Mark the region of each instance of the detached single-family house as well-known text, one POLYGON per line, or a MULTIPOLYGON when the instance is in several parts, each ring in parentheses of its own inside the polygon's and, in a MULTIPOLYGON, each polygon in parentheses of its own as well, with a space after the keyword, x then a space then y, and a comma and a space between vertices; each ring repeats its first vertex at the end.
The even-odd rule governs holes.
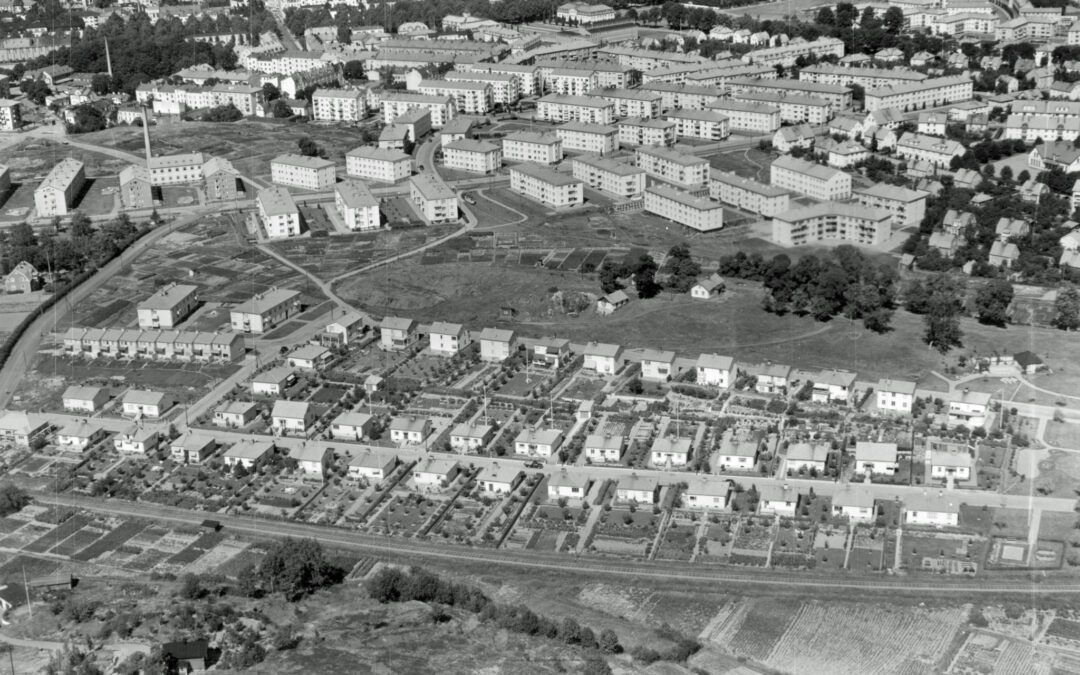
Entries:
POLYGON ((990 393, 966 390, 949 401, 948 422, 952 425, 964 425, 970 428, 976 428, 985 426, 987 419, 987 414, 991 397, 990 393))
POLYGON ((1018 258, 1020 254, 1018 246, 1015 243, 996 240, 992 243, 988 258, 989 265, 1001 268, 1011 268, 1018 258))
POLYGON ((146 390, 129 390, 122 399, 123 415, 142 417, 152 419, 160 418, 163 414, 173 406, 173 400, 165 393, 146 390))
MULTIPOLYGON (((4 289, 7 294, 24 293, 30 293, 39 290, 42 286, 40 273, 29 263, 25 261, 20 261, 4 278, 4 289)), ((4 185, 4 191, 6 192, 8 187, 4 185)))
POLYGON ((620 434, 589 434, 585 440, 584 449, 586 458, 593 463, 612 463, 620 461, 625 445, 625 437, 620 434))
POLYGON ((561 338, 545 337, 535 341, 532 347, 532 359, 546 363, 555 368, 559 368, 566 360, 570 354, 570 348, 568 340, 561 338))
POLYGON ((299 469, 305 476, 324 478, 332 461, 333 454, 330 448, 316 444, 305 444, 298 447, 291 447, 288 456, 296 461, 299 469))
POLYGON ((366 315, 353 311, 349 311, 342 317, 327 324, 324 334, 320 337, 320 341, 326 346, 348 345, 360 338, 363 334, 367 319, 366 315))
POLYGON ((760 450, 761 440, 750 431, 729 429, 723 435, 717 454, 720 470, 752 470, 756 465, 760 450))
POLYGON ((450 446, 452 450, 462 453, 478 451, 487 445, 493 438, 495 434, 495 425, 463 422, 457 425, 452 431, 450 437, 450 446))
POLYGON ((728 388, 734 383, 734 361, 731 357, 713 354, 701 354, 695 363, 696 383, 705 386, 713 386, 721 388, 728 388))
POLYGON ((159 442, 159 436, 156 430, 148 429, 134 425, 117 434, 113 439, 115 449, 120 452, 146 454, 155 450, 159 442))
POLYGON ((796 489, 788 485, 765 484, 759 487, 758 512, 763 515, 768 514, 789 517, 795 517, 800 495, 796 489))
POLYGON ((57 432, 57 447, 62 450, 68 450, 82 452, 106 438, 108 434, 100 425, 90 421, 74 421, 67 424, 57 432))
POLYGON ((413 347, 420 340, 416 321, 409 318, 388 316, 383 318, 380 324, 381 339, 380 344, 383 349, 389 351, 404 351, 413 347))
POLYGON ((747 370, 749 374, 756 377, 755 390, 760 393, 769 394, 786 394, 790 385, 791 366, 780 364, 767 363, 748 366, 747 370))
POLYGON ((603 315, 609 315, 630 302, 630 298, 621 288, 598 299, 596 309, 597 313, 603 315))
POLYGON ((170 444, 170 452, 174 461, 181 464, 200 464, 212 454, 216 447, 216 442, 212 437, 195 433, 189 432, 173 440, 170 444))
POLYGON ((242 465, 246 469, 250 470, 269 453, 275 450, 274 442, 247 439, 242 440, 226 450, 222 457, 225 466, 231 468, 238 464, 242 465))
POLYGON ((375 426, 375 419, 373 415, 355 411, 346 411, 337 416, 332 422, 330 427, 331 437, 336 440, 358 442, 370 437, 371 432, 375 426))
POLYGON ((832 504, 834 515, 846 517, 853 523, 864 523, 873 522, 876 517, 875 500, 873 491, 865 486, 848 484, 832 496, 832 504))
POLYGON ((897 444, 889 442, 878 442, 858 441, 855 446, 855 476, 868 474, 892 476, 899 469, 897 444))
POLYGON ((664 351, 649 349, 642 351, 641 360, 641 375, 643 380, 658 381, 667 381, 674 373, 674 369, 675 355, 673 351, 664 351))
POLYGON ((691 298, 706 300, 721 295, 725 289, 725 284, 723 278, 718 274, 715 273, 709 277, 694 284, 690 291, 691 298))
POLYGON ((390 475, 396 467, 398 462, 397 457, 391 453, 366 452, 356 456, 350 460, 348 467, 348 474, 351 479, 366 479, 377 486, 390 475))
POLYGON ((1021 371, 1026 374, 1035 374, 1042 370, 1047 369, 1044 361, 1033 352, 1029 351, 1022 351, 1014 355, 1014 362, 1021 371))
POLYGON ((593 371, 601 375, 614 375, 619 369, 621 365, 622 347, 618 345, 612 344, 589 342, 583 349, 583 369, 593 371))
POLYGON ((955 500, 952 495, 941 492, 936 493, 925 491, 920 494, 914 494, 904 498, 904 523, 910 525, 924 525, 942 527, 959 526, 959 505, 955 500))
POLYGON ((915 395, 916 383, 912 381, 883 379, 878 381, 875 390, 878 410, 884 412, 907 414, 911 414, 915 395))
POLYGON ((622 477, 618 479, 616 490, 616 500, 622 502, 635 502, 645 504, 652 504, 656 502, 659 496, 660 488, 659 482, 654 478, 632 474, 628 477, 622 477))
POLYGON ((287 366, 279 366, 254 376, 251 382, 251 391, 253 396, 270 396, 279 397, 296 382, 296 376, 292 368, 287 366))
POLYGON ((565 498, 582 499, 586 496, 591 482, 588 477, 580 472, 569 472, 565 470, 550 476, 548 480, 547 490, 548 498, 553 499, 565 498))
POLYGON ((563 431, 556 429, 524 429, 515 437, 515 453, 519 455, 550 457, 559 449, 563 439, 563 431))
POLYGON ((213 422, 215 426, 226 428, 242 428, 254 421, 258 414, 258 408, 255 403, 243 401, 230 401, 214 411, 213 422))
POLYGON ((72 386, 67 387, 62 398, 64 411, 93 413, 101 409, 109 400, 108 390, 99 387, 79 386, 72 386))
POLYGON ((688 463, 692 448, 692 440, 687 438, 680 438, 662 437, 655 440, 650 450, 650 460, 655 467, 674 466, 683 466, 688 463))
POLYGON ((392 419, 389 426, 390 440, 396 443, 415 444, 421 444, 431 431, 431 422, 427 417, 407 416, 400 416, 392 419))
POLYGON ((728 481, 706 476, 695 476, 686 481, 688 486, 682 491, 683 504, 686 508, 712 510, 722 510, 726 508, 728 500, 730 488, 728 481))
POLYGON ((471 343, 469 332, 463 325, 455 323, 439 322, 433 322, 429 330, 429 348, 433 354, 445 356, 452 356, 458 353, 471 343))
POLYGON ((326 347, 320 345, 308 344, 300 347, 288 354, 287 359, 287 363, 290 368, 298 368, 304 370, 319 370, 326 366, 332 359, 333 355, 326 347))
POLYGON ((952 479, 961 481, 971 479, 974 462, 971 453, 966 444, 946 441, 939 439, 928 439, 926 451, 927 462, 930 466, 930 478, 940 480, 952 479))
POLYGON ((491 362, 502 362, 510 356, 514 348, 514 334, 512 330, 508 330, 492 328, 484 328, 477 336, 480 346, 480 354, 481 360, 491 362))
POLYGON ((444 484, 448 485, 455 480, 461 469, 456 461, 447 459, 428 458, 413 468, 413 481, 417 487, 436 487, 444 484))
POLYGON ((280 400, 274 402, 271 415, 272 421, 272 430, 275 435, 300 434, 304 435, 314 422, 314 411, 308 402, 280 400))
POLYGON ((484 469, 479 478, 479 482, 482 492, 489 494, 509 494, 520 484, 523 478, 523 473, 520 468, 512 466, 503 466, 496 464, 493 469, 484 469))
POLYGON ((847 403, 852 399, 856 374, 849 371, 826 370, 817 374, 813 380, 812 395, 812 401, 819 403, 829 403, 834 402, 847 403))
POLYGON ((797 472, 801 470, 812 471, 819 474, 824 472, 830 449, 830 444, 818 442, 814 443, 800 442, 787 446, 786 466, 787 472, 797 472))

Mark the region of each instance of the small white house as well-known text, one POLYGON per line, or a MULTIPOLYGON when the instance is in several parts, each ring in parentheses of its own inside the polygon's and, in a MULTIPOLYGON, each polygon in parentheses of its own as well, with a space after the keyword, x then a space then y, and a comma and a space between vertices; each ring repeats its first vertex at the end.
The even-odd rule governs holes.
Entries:
POLYGON ((633 474, 628 477, 619 478, 616 489, 616 500, 622 502, 635 502, 645 504, 651 504, 656 502, 659 496, 660 486, 656 479, 633 474))
POLYGON ((814 376, 811 398, 815 403, 847 403, 852 399, 856 374, 849 371, 828 370, 820 372, 814 376))
POLYGON ((258 414, 258 408, 255 403, 243 401, 230 401, 214 411, 213 422, 215 426, 226 428, 242 428, 254 421, 258 414))
POLYGON ((642 379, 652 381, 667 381, 674 373, 674 369, 675 355, 673 351, 664 351, 647 349, 642 351, 641 364, 641 373, 642 379))
POLYGON ((279 397, 296 382, 296 377, 292 368, 287 366, 278 366, 256 375, 251 380, 251 391, 254 396, 268 396, 279 397))
POLYGON ((305 444, 299 447, 290 448, 289 456, 297 462, 298 469, 306 476, 323 479, 326 475, 332 461, 333 455, 331 448, 315 444, 305 444))
POLYGON ((614 375, 619 369, 621 365, 622 347, 614 344, 597 343, 591 342, 583 347, 583 369, 593 371, 601 375, 614 375))
POLYGON ((480 354, 481 360, 491 362, 501 362, 508 358, 513 353, 515 336, 512 330, 485 328, 477 336, 480 346, 480 354))
POLYGON ((598 299, 596 309, 597 313, 603 315, 609 315, 630 303, 630 298, 621 288, 598 299))
POLYGON ((96 423, 88 421, 75 421, 66 425, 57 432, 57 445, 59 449, 81 452, 101 441, 107 437, 107 432, 96 423))
POLYGON ((787 449, 786 468, 788 472, 796 472, 803 470, 821 473, 825 471, 827 459, 830 451, 830 444, 818 442, 811 443, 807 442, 792 443, 787 449))
POLYGON ((460 352, 471 343, 469 332, 463 325, 455 323, 439 322, 434 322, 429 329, 429 348, 433 354, 445 356, 452 356, 460 352))
POLYGON ((332 422, 330 427, 331 437, 336 440, 355 442, 361 441, 369 437, 375 425, 375 419, 372 415, 356 411, 346 411, 337 416, 332 422))
POLYGON ((363 334, 366 323, 366 316, 357 312, 349 311, 340 318, 327 324, 324 335, 327 337, 323 340, 327 344, 333 344, 348 345, 360 338, 363 334))
POLYGON ((731 357, 712 354, 700 354, 695 365, 696 383, 703 386, 712 386, 722 388, 728 388, 733 384, 735 370, 734 361, 731 357))
POLYGON ((692 298, 706 300, 719 296, 725 291, 725 284, 723 278, 718 274, 715 273, 709 277, 696 283, 695 285, 691 287, 690 294, 692 298))
POLYGON ((249 439, 240 441, 225 451, 222 457, 226 467, 231 468, 238 464, 242 465, 246 469, 251 469, 269 453, 275 450, 274 443, 267 441, 257 441, 249 439))
POLYGON ((410 416, 394 417, 389 426, 390 438, 394 443, 415 444, 421 444, 431 431, 431 421, 425 417, 410 416))
POLYGON ((896 443, 886 442, 876 442, 858 441, 855 446, 855 472, 857 476, 866 474, 891 476, 895 474, 899 467, 898 458, 898 448, 896 443))
POLYGON ((351 459, 348 466, 348 474, 351 479, 366 479, 377 486, 390 475, 396 467, 398 462, 397 457, 391 453, 365 452, 351 459))
POLYGON ((657 467, 665 467, 683 466, 688 463, 691 452, 691 439, 685 438, 662 437, 655 440, 650 450, 651 463, 657 467))
POLYGON ((457 476, 460 471, 459 464, 455 460, 430 458, 415 466, 413 472, 413 479, 416 486, 430 488, 436 487, 451 483, 457 476))
POLYGON ((173 440, 170 444, 170 452, 174 461, 181 464, 200 464, 211 455, 216 447, 214 439, 208 436, 189 432, 173 440))
POLYGON ((158 447, 159 437, 157 430, 147 429, 133 425, 126 430, 117 434, 113 439, 114 447, 119 452, 145 454, 152 452, 158 447))
POLYGON ((758 490, 759 497, 758 506, 758 512, 764 515, 768 514, 789 517, 795 517, 799 499, 799 494, 797 490, 787 485, 777 485, 770 484, 761 486, 758 490))
POLYGON ((584 475, 579 472, 569 472, 564 470, 553 475, 548 479, 547 492, 549 499, 569 498, 581 499, 586 496, 591 481, 584 475))
POLYGON ((109 400, 109 394, 106 389, 97 387, 79 386, 69 386, 65 391, 62 398, 64 411, 93 413, 101 409, 109 400))
POLYGON ((957 395, 949 402, 948 417, 949 425, 963 425, 973 429, 986 426, 987 414, 991 398, 990 393, 967 390, 957 395))
POLYGON ((939 492, 935 493, 924 491, 923 493, 911 495, 904 499, 904 523, 911 525, 924 525, 940 527, 959 526, 959 505, 950 494, 939 492))
POLYGON ((851 523, 861 523, 872 522, 876 519, 875 506, 875 500, 873 492, 865 486, 849 484, 834 494, 832 498, 832 507, 835 515, 847 517, 851 523))
POLYGON ((483 492, 489 494, 509 494, 520 484, 523 478, 523 473, 520 468, 509 466, 501 466, 496 464, 493 469, 484 469, 479 478, 479 484, 483 492))
POLYGON ((687 481, 687 486, 683 493, 684 505, 688 508, 712 510, 722 510, 726 508, 730 487, 727 481, 716 478, 701 476, 696 476, 687 481))
POLYGON ((911 414, 915 395, 916 383, 911 381, 882 379, 875 386, 877 409, 882 412, 904 414, 911 414))
POLYGON ((522 429, 515 439, 515 454, 522 455, 544 457, 551 457, 559 448, 563 439, 563 431, 556 429, 522 429))
POLYGON ((314 412, 308 402, 279 400, 274 403, 272 411, 272 430, 275 435, 299 434, 304 435, 314 422, 314 412))
POLYGON ((463 422, 452 430, 450 438, 450 446, 452 450, 462 453, 476 452, 486 446, 494 437, 495 427, 490 424, 467 423, 463 422))
POLYGON ((134 389, 128 391, 122 399, 123 415, 154 419, 160 418, 173 404, 172 398, 161 392, 134 389))
POLYGON ((759 455, 761 442, 759 438, 752 434, 738 433, 733 428, 724 432, 717 455, 717 460, 721 470, 754 470, 759 455))
POLYGON ((948 442, 937 439, 928 439, 926 451, 927 460, 930 466, 930 478, 938 480, 967 480, 971 478, 974 461, 970 451, 965 444, 948 442))
POLYGON ((320 345, 308 344, 300 347, 288 354, 287 361, 289 367, 304 370, 319 370, 326 366, 332 359, 332 354, 327 348, 320 345))
POLYGON ((612 463, 620 461, 625 445, 625 437, 617 434, 590 434, 585 438, 584 449, 586 458, 593 463, 612 463))

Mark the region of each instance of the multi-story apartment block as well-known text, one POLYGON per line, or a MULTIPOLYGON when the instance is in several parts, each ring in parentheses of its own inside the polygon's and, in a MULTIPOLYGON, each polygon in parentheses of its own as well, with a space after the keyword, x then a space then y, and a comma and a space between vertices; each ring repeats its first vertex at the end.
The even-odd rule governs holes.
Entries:
POLYGON ((783 45, 768 47, 752 50, 743 56, 744 61, 758 65, 772 66, 781 65, 786 67, 794 65, 799 58, 813 56, 818 57, 831 56, 842 57, 844 53, 844 42, 836 38, 822 36, 813 41, 790 42, 783 45))
POLYGON ((455 67, 457 71, 472 73, 489 73, 503 75, 508 75, 517 79, 520 89, 520 96, 527 97, 539 95, 543 93, 543 77, 538 66, 503 63, 493 63, 478 62, 474 63, 458 63, 455 67))
POLYGON ((382 182, 393 183, 404 179, 410 176, 412 171, 412 157, 400 150, 377 148, 369 146, 361 146, 349 151, 346 155, 346 169, 348 175, 382 182))
POLYGON ((604 46, 597 50, 599 56, 613 59, 622 66, 642 71, 646 71, 676 65, 701 65, 709 62, 699 56, 692 56, 675 52, 665 52, 654 50, 620 46, 604 46))
POLYGON ((924 218, 928 193, 899 186, 891 185, 884 183, 876 183, 868 188, 853 190, 853 196, 861 205, 887 211, 893 216, 893 225, 898 227, 919 226, 924 218))
POLYGON ((788 155, 784 155, 774 160, 770 168, 770 183, 774 186, 809 196, 822 201, 845 200, 851 197, 851 175, 839 170, 827 167, 788 155))
POLYGON ((38 217, 49 217, 66 215, 73 202, 85 182, 85 171, 83 163, 71 158, 65 158, 56 164, 39 186, 34 190, 36 213, 38 217))
POLYGON ((258 334, 268 332, 298 312, 300 308, 299 299, 300 295, 297 291, 273 287, 236 306, 230 313, 231 325, 234 331, 258 334))
POLYGON ((508 106, 516 103, 522 96, 522 87, 521 78, 517 75, 503 73, 453 70, 445 74, 445 79, 449 82, 468 82, 485 84, 491 87, 492 101, 494 105, 508 106))
POLYGON ((260 190, 257 197, 257 205, 260 218, 265 228, 267 237, 273 239, 298 236, 304 231, 303 222, 299 210, 287 189, 279 186, 260 190))
POLYGON ((598 79, 596 71, 587 69, 565 68, 542 68, 545 90, 550 93, 566 96, 583 96, 598 87, 598 79))
POLYGON ((637 117, 649 119, 659 117, 661 112, 662 95, 658 93, 639 89, 594 90, 590 95, 612 103, 614 107, 614 115, 621 118, 630 117, 637 117))
POLYGON ((511 189, 516 192, 539 202, 557 208, 581 205, 583 201, 583 182, 575 177, 533 164, 523 164, 510 167, 511 189))
POLYGON ((317 89, 312 96, 312 116, 314 120, 334 122, 358 122, 367 116, 367 94, 365 90, 351 89, 317 89))
POLYGON ((138 322, 139 328, 152 329, 170 329, 175 327, 194 311, 198 304, 198 288, 193 285, 170 283, 137 305, 138 322))
POLYGON ((152 184, 156 186, 181 184, 202 181, 205 175, 204 170, 206 159, 202 152, 190 152, 151 157, 146 161, 152 184))
POLYGON ((707 108, 728 117, 728 127, 730 131, 742 131, 760 134, 773 134, 781 127, 781 112, 779 107, 765 103, 741 101, 729 99, 718 99, 708 104, 707 108))
POLYGON ((877 246, 886 243, 891 236, 891 216, 888 212, 851 203, 824 202, 819 204, 795 209, 773 216, 772 223, 772 238, 775 243, 785 246, 800 246, 823 241, 839 240, 866 246, 877 246))
POLYGON ((877 407, 880 411, 895 412, 906 414, 911 414, 917 385, 914 381, 895 380, 881 379, 874 388, 877 396, 877 407))
POLYGON ((218 157, 213 157, 204 164, 203 170, 205 179, 205 188, 207 200, 212 201, 235 200, 241 191, 239 187, 240 175, 228 160, 218 157))
POLYGON ((905 159, 917 161, 925 161, 941 168, 948 168, 953 158, 962 156, 965 152, 964 146, 954 140, 913 133, 905 133, 897 142, 896 153, 905 159))
POLYGON ((630 146, 660 146, 669 147, 675 144, 677 124, 666 120, 645 120, 638 117, 619 121, 617 125, 619 133, 619 144, 630 146))
POLYGON ((723 208, 720 204, 709 199, 693 196, 670 185, 659 184, 648 187, 645 191, 644 207, 646 211, 676 222, 701 232, 712 231, 723 228, 723 208))
POLYGON ((474 173, 487 174, 495 173, 502 165, 502 148, 492 143, 468 139, 462 139, 446 145, 443 149, 444 164, 448 167, 474 173))
POLYGON ((8 99, 0 99, 0 131, 17 131, 21 126, 21 111, 19 102, 8 99))
POLYGON ((472 114, 486 114, 491 111, 494 104, 493 90, 490 84, 478 82, 439 80, 425 80, 420 81, 415 88, 420 94, 438 97, 449 97, 455 101, 457 111, 472 114))
MULTIPOLYGON (((149 208, 153 206, 153 188, 149 172, 144 166, 133 164, 124 168, 119 175, 119 187, 122 205, 127 209, 138 209, 149 208)), ((0 177, 0 190, 5 194, 10 186, 0 177)), ((6 175, 6 169, 0 173, 6 175)))
POLYGON ((504 158, 508 161, 516 161, 531 162, 549 165, 559 163, 563 158, 562 140, 556 135, 530 132, 514 132, 504 137, 502 148, 504 158))
POLYGON ((825 62, 800 69, 798 77, 800 81, 843 86, 856 84, 866 89, 872 89, 927 81, 928 76, 920 72, 900 69, 884 69, 834 65, 825 62))
POLYGON ((779 94, 783 96, 797 96, 810 97, 826 101, 834 113, 850 108, 852 101, 852 91, 845 86, 786 79, 762 79, 739 77, 729 81, 728 86, 733 93, 759 92, 779 94))
POLYGON ((388 125, 401 115, 414 109, 421 108, 430 111, 432 127, 438 129, 457 115, 457 104, 453 97, 441 95, 431 95, 402 92, 390 92, 384 94, 381 100, 383 123, 388 125))
POLYGON ((824 125, 832 118, 832 109, 829 103, 823 99, 809 96, 792 95, 775 92, 760 92, 746 91, 732 94, 731 99, 738 102, 757 104, 778 108, 781 121, 792 124, 808 123, 814 125, 824 125))
POLYGON ((1040 138, 1046 141, 1053 140, 1073 141, 1080 133, 1080 102, 1059 100, 1014 101, 1011 107, 1011 113, 1006 120, 1004 137, 1010 139, 1020 139, 1030 143, 1040 138))
POLYGON ((710 198, 765 217, 770 217, 788 210, 790 202, 790 195, 788 191, 781 188, 756 182, 733 173, 711 169, 709 184, 710 198))
POLYGON ((869 112, 885 108, 896 108, 902 111, 930 108, 952 103, 971 100, 973 96, 973 82, 967 74, 961 75, 927 79, 923 81, 866 90, 864 98, 864 109, 869 112))
POLYGON ((722 97, 723 92, 720 88, 701 86, 691 86, 683 84, 655 82, 650 84, 641 86, 639 90, 655 92, 661 95, 661 105, 664 110, 676 109, 689 110, 704 110, 722 97))
POLYGON ((1051 40, 1059 29, 1063 27, 1062 17, 1058 15, 1045 17, 1037 16, 1019 16, 999 23, 994 33, 995 40, 1002 43, 1009 43, 1051 40))
POLYGON ((561 141, 563 149, 603 155, 613 154, 619 148, 618 128, 614 126, 591 124, 586 124, 578 122, 568 122, 556 128, 556 134, 561 141))
POLYGON ((432 175, 424 173, 410 178, 410 197, 412 201, 418 208, 425 221, 429 224, 435 224, 456 221, 458 217, 458 200, 457 195, 448 185, 432 175))
POLYGON ((572 159, 572 170, 574 177, 582 180, 590 187, 627 199, 639 198, 645 190, 646 175, 643 169, 595 155, 587 155, 572 159))
POLYGON ((312 190, 328 190, 336 183, 336 168, 333 162, 317 157, 312 157, 295 154, 283 154, 271 160, 271 181, 278 185, 297 187, 312 190))
POLYGON ((706 159, 693 155, 684 154, 665 147, 643 146, 637 148, 635 154, 637 166, 643 169, 650 176, 674 183, 687 188, 698 188, 706 184, 708 179, 709 163, 706 159))
POLYGON ((601 4, 591 4, 583 2, 572 2, 557 6, 556 17, 575 25, 586 25, 615 20, 616 12, 612 7, 601 4))
POLYGON ((550 94, 539 99, 537 104, 536 119, 541 121, 558 122, 578 121, 584 123, 611 125, 614 121, 614 104, 601 98, 581 96, 565 96, 550 94))
POLYGON ((666 119, 677 124, 677 135, 680 139, 686 137, 717 141, 725 139, 729 134, 728 117, 718 112, 710 110, 673 110, 666 113, 666 119))
POLYGON ((353 180, 345 180, 335 186, 335 204, 345 223, 346 227, 353 231, 364 231, 378 229, 381 224, 379 201, 364 183, 353 180))

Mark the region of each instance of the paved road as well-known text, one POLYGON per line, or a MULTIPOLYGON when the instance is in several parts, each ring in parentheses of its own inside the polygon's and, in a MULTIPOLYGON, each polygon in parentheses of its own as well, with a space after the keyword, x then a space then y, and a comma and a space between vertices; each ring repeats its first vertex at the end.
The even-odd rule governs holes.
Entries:
MULTIPOLYGON (((419 558, 458 562, 471 565, 484 564, 563 572, 572 569, 598 575, 700 582, 811 588, 836 588, 943 594, 981 594, 1022 593, 1027 595, 1080 594, 1080 583, 1066 579, 1047 579, 1034 583, 1021 579, 957 579, 945 581, 939 577, 913 578, 899 576, 848 577, 809 572, 794 572, 771 570, 739 570, 698 566, 668 561, 616 561, 538 552, 521 552, 467 548, 433 541, 421 542, 389 538, 310 524, 214 514, 213 518, 229 530, 263 538, 310 537, 330 546, 343 548, 367 555, 415 561, 419 558)), ((105 501, 67 495, 41 494, 34 497, 40 502, 81 508, 89 511, 125 517, 146 518, 175 524, 198 525, 208 514, 149 504, 111 500, 105 501)))
MULTIPOLYGON (((66 644, 62 642, 23 639, 0 633, 0 641, 13 646, 18 647, 51 651, 61 651, 66 644)), ((0 660, 0 665, 4 662, 0 660)), ((0 670, 3 670, 2 664, 0 670)))

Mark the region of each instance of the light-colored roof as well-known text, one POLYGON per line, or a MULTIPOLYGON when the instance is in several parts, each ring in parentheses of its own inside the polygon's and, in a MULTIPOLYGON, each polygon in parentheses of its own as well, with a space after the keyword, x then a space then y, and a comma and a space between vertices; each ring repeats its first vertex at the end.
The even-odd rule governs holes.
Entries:
POLYGON ((525 163, 510 167, 511 174, 516 173, 524 174, 538 180, 553 186, 583 185, 583 181, 574 177, 569 174, 559 172, 549 168, 534 164, 525 163))
POLYGON ((561 430, 555 429, 537 429, 522 429, 515 438, 515 443, 522 443, 555 446, 561 439, 563 434, 561 430))
POLYGON ((148 405, 159 406, 166 402, 167 396, 165 393, 147 390, 141 390, 133 389, 124 394, 122 401, 125 404, 148 405))
POLYGON ((643 169, 594 154, 575 157, 572 162, 577 162, 620 176, 628 176, 646 173, 643 169))
POLYGON ((861 194, 891 201, 896 201, 908 203, 927 198, 928 193, 920 190, 912 190, 908 188, 879 182, 873 184, 867 188, 862 188, 854 190, 855 194, 861 194))
POLYGON ((35 191, 50 189, 64 191, 71 183, 75 177, 84 167, 83 163, 71 158, 65 158, 55 165, 35 191))
POLYGON ((902 380, 880 379, 875 387, 879 391, 892 392, 902 394, 914 395, 917 386, 917 382, 902 380))
POLYGON ((346 157, 355 157, 380 161, 388 161, 392 162, 407 161, 411 161, 411 156, 398 149, 384 148, 380 148, 373 146, 361 146, 351 150, 346 153, 346 157))
POLYGON ((486 327, 476 336, 479 341, 502 342, 509 342, 513 340, 515 333, 511 330, 486 327))
POLYGON ((198 288, 194 285, 190 285, 170 283, 160 289, 148 298, 138 304, 138 309, 163 310, 172 310, 178 305, 185 301, 188 297, 197 292, 198 288))
POLYGON ((335 190, 347 207, 352 208, 363 208, 379 205, 379 201, 372 193, 365 183, 354 180, 345 180, 335 185, 335 190))
POLYGON ((643 146, 636 148, 637 155, 647 155, 663 159, 670 162, 685 166, 698 166, 704 164, 709 164, 707 159, 697 156, 684 153, 662 146, 643 146))
POLYGON ((555 133, 541 133, 520 131, 507 134, 503 139, 504 145, 507 141, 516 142, 531 144, 550 145, 561 144, 561 140, 555 133))
POLYGON ((267 453, 274 449, 274 443, 267 441, 242 440, 231 447, 222 455, 227 458, 257 460, 267 453))
POLYGON ((262 210, 267 216, 288 215, 300 213, 291 195, 287 189, 281 186, 275 186, 260 190, 258 194, 258 199, 262 210))
POLYGON ((392 419, 388 429, 395 431, 410 432, 422 432, 426 431, 430 423, 426 417, 414 416, 397 416, 392 419))
POLYGON ((706 197, 698 197, 667 184, 657 183, 646 188, 646 192, 651 193, 672 200, 697 211, 713 211, 724 208, 721 204, 706 197))
POLYGON ((844 175, 844 172, 837 169, 824 166, 789 155, 784 155, 774 160, 771 166, 792 171, 822 181, 830 181, 839 176, 844 175))
POLYGON ((98 387, 71 385, 64 392, 62 398, 68 400, 90 401, 98 397, 104 390, 98 387))
POLYGON ((895 463, 897 460, 897 444, 889 442, 878 442, 858 441, 855 446, 855 457, 857 462, 882 462, 895 463))
POLYGON ((429 174, 425 173, 410 177, 410 183, 420 194, 424 200, 442 200, 455 199, 457 195, 451 187, 441 180, 429 174))
POLYGON ((272 418, 297 419, 303 419, 310 413, 310 406, 309 402, 297 401, 278 400, 274 402, 272 413, 272 418))
POLYGON ((827 460, 830 449, 829 443, 811 443, 801 442, 791 444, 787 450, 787 457, 789 462, 807 462, 822 463, 827 460))

